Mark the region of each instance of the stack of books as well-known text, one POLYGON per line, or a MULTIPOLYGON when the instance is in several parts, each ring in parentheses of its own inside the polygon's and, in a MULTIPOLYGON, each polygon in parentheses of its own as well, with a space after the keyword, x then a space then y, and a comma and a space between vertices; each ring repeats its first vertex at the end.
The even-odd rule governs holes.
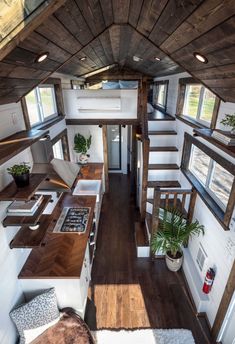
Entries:
POLYGON ((29 201, 15 201, 11 203, 7 210, 7 214, 10 216, 33 216, 36 211, 40 205, 43 200, 43 195, 35 195, 34 198, 29 201))
POLYGON ((224 131, 216 129, 214 131, 213 129, 212 137, 224 144, 230 146, 235 146, 235 134, 231 134, 231 132, 229 131, 224 131))

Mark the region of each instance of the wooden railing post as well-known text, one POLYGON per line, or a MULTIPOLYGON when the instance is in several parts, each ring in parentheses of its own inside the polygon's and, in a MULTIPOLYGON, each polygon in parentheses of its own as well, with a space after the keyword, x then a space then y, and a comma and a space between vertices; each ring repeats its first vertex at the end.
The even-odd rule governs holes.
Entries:
MULTIPOLYGON (((151 236, 152 239, 153 234, 157 232, 159 225, 159 212, 161 200, 161 192, 160 188, 154 188, 153 209, 152 207, 152 219, 151 236)), ((151 251, 150 255, 152 259, 154 259, 155 253, 154 253, 151 251)))
POLYGON ((143 167, 142 184, 142 188, 141 207, 141 220, 144 221, 146 214, 147 193, 148 177, 148 169, 149 155, 149 151, 150 141, 148 138, 144 138, 146 139, 143 139, 143 167))

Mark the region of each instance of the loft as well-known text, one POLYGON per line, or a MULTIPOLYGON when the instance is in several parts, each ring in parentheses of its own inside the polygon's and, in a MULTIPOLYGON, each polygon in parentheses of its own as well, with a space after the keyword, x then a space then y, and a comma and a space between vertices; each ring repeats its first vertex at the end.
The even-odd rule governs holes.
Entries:
POLYGON ((0 322, 0 344, 25 343, 130 343, 201 344, 212 343, 235 344, 235 296, 235 179, 235 56, 234 51, 235 5, 234 1, 199 0, 129 1, 99 1, 58 0, 22 1, 1 1, 0 8, 0 203, 1 207, 0 242, 0 283, 1 299, 0 322))

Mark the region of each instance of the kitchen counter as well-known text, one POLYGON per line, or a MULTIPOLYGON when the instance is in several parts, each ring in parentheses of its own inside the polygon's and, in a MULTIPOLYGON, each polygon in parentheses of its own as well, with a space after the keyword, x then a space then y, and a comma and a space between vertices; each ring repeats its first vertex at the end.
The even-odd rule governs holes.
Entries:
MULTIPOLYGON (((87 244, 91 230, 92 231, 94 211, 96 203, 96 196, 72 196, 72 192, 70 193, 64 193, 50 216, 51 218, 51 224, 49 227, 48 232, 45 238, 45 244, 38 248, 33 249, 30 254, 18 277, 20 279, 54 279, 79 278, 81 273, 87 244), (90 207, 91 209, 88 221, 87 229, 84 234, 72 233, 52 233, 54 227, 59 217, 61 212, 64 207, 90 207)), ((98 179, 102 180, 103 168, 103 163, 91 163, 81 168, 78 179, 98 179)))

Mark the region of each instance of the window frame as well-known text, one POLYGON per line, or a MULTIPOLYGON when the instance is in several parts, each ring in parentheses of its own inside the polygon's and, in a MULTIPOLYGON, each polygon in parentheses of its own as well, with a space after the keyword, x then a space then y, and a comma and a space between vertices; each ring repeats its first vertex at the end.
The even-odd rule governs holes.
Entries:
POLYGON ((179 79, 179 84, 177 104, 176 114, 177 118, 181 119, 185 121, 188 121, 189 124, 193 124, 195 126, 214 129, 216 126, 218 115, 220 103, 220 98, 216 95, 208 88, 206 87, 197 80, 193 78, 189 77, 190 78, 183 78, 179 79), (186 114, 184 114, 185 100, 187 96, 187 92, 188 88, 191 85, 198 85, 202 86, 200 92, 199 102, 198 107, 197 115, 196 119, 186 114), (214 94, 215 96, 215 101, 211 119, 210 123, 200 118, 202 108, 203 104, 203 94, 204 96, 206 90, 208 90, 214 94))
MULTIPOLYGON (((69 149, 68 136, 67 132, 68 132, 67 128, 62 131, 56 136, 52 139, 51 138, 51 142, 52 146, 58 142, 60 140, 61 140, 63 152, 64 158, 64 160, 69 161, 70 161, 70 153, 69 149)), ((54 153, 53 156, 54 158, 54 153)))
POLYGON ((235 178, 231 187, 227 205, 223 210, 216 200, 217 196, 212 192, 215 197, 213 197, 194 174, 190 171, 189 167, 191 154, 193 144, 197 147, 207 155, 231 174, 235 177, 235 167, 233 163, 226 159, 206 145, 189 134, 185 132, 184 137, 184 144, 181 163, 181 169, 183 173, 196 190, 210 210, 220 223, 225 230, 229 230, 229 226, 232 216, 234 208, 235 202, 235 178))
POLYGON ((28 112, 26 100, 26 96, 24 96, 21 100, 21 104, 25 123, 26 129, 29 130, 33 128, 38 128, 43 129, 43 126, 48 127, 54 124, 54 120, 55 122, 59 121, 64 118, 64 108, 62 90, 61 80, 58 78, 48 78, 45 82, 36 86, 33 90, 35 90, 36 92, 37 87, 52 87, 52 85, 54 89, 53 96, 54 105, 55 103, 57 111, 56 113, 52 115, 47 117, 44 121, 40 121, 36 123, 33 126, 30 122, 30 117, 28 112))
MULTIPOLYGON (((190 155, 189 165, 188 168, 189 170, 202 185, 205 189, 207 193, 211 196, 223 211, 225 212, 226 210, 227 205, 224 204, 215 193, 211 190, 210 185, 213 178, 213 174, 215 166, 216 163, 222 167, 223 169, 223 166, 214 160, 206 154, 210 159, 208 167, 208 171, 207 173, 206 180, 205 184, 201 181, 200 180, 194 172, 193 174, 192 168, 191 170, 190 166, 192 163, 193 154, 192 154, 194 147, 197 147, 193 143, 190 155)), ((229 196, 231 194, 231 190, 230 192, 229 196)), ((204 152, 200 149, 203 153, 205 153, 204 152)))
POLYGON ((153 87, 153 92, 152 105, 159 109, 160 110, 166 111, 167 107, 168 91, 169 80, 160 80, 162 81, 158 81, 154 82, 153 87), (166 87, 166 90, 164 98, 164 105, 163 105, 156 102, 155 104, 155 99, 158 98, 159 94, 159 88, 162 84, 163 85, 166 87), (154 88, 157 87, 157 91, 155 94, 154 88), (156 96, 157 93, 157 98, 156 96))

